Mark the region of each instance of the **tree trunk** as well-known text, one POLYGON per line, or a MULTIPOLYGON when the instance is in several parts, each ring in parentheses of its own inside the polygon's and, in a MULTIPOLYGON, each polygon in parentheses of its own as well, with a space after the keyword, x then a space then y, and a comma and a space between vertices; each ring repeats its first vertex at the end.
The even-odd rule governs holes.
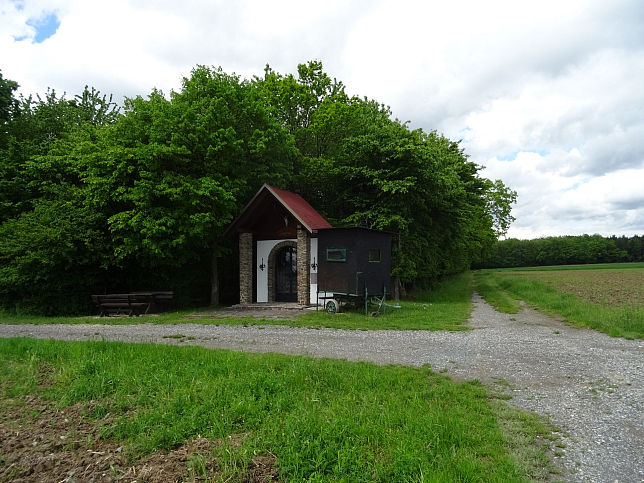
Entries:
POLYGON ((400 278, 398 277, 394 277, 394 294, 393 292, 394 301, 399 302, 400 298, 400 278))
MULTIPOLYGON (((394 298, 395 302, 399 302, 400 300, 402 284, 399 276, 395 276, 397 277, 394 277, 394 298)), ((397 234, 398 236, 398 254, 402 253, 402 248, 401 233, 399 230, 397 234)))
POLYGON ((220 292, 219 289, 218 265, 216 245, 215 245, 212 250, 211 266, 210 277, 211 288, 210 299, 210 305, 213 306, 219 305, 220 292))

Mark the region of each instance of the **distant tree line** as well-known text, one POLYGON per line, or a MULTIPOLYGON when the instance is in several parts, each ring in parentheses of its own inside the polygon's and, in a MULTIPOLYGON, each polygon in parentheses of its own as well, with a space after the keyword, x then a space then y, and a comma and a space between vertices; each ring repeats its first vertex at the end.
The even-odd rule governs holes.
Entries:
POLYGON ((636 235, 631 237, 619 237, 613 236, 608 238, 597 235, 548 237, 529 240, 509 239, 498 241, 495 245, 488 258, 476 266, 480 268, 496 268, 599 263, 628 262, 635 262, 644 261, 644 237, 636 235))
POLYGON ((343 84, 325 74, 319 61, 298 66, 298 76, 277 74, 268 65, 263 75, 247 81, 216 68, 198 66, 183 80, 181 90, 165 95, 159 91, 126 100, 122 108, 91 87, 70 98, 50 90, 42 97, 16 97, 17 82, 0 77, 0 309, 44 314, 89 313, 91 293, 173 289, 180 304, 233 303, 238 295, 237 241, 223 237, 224 230, 263 183, 298 192, 336 226, 350 225, 389 230, 395 234, 392 275, 398 290, 470 268, 472 263, 481 263, 511 222, 510 208, 517 195, 500 181, 484 179, 458 144, 437 133, 413 130, 393 117, 387 107, 372 100, 347 95, 343 84))
POLYGON ((613 235, 609 238, 614 241, 618 248, 626 252, 628 256, 627 261, 634 262, 644 262, 644 236, 635 235, 631 237, 621 236, 620 238, 613 235))

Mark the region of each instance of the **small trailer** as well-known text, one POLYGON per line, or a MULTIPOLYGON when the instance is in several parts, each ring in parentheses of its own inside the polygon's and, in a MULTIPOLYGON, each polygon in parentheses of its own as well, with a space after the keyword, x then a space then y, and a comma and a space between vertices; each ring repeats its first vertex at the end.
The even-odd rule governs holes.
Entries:
POLYGON ((355 227, 351 228, 327 228, 318 230, 318 250, 319 260, 317 264, 317 296, 318 306, 322 306, 329 313, 339 312, 343 305, 352 305, 360 308, 364 307, 365 314, 377 315, 387 307, 399 307, 387 304, 387 297, 392 293, 390 276, 391 264, 391 233, 370 229, 355 227), (374 311, 369 309, 375 306, 374 311))
POLYGON ((398 304, 391 304, 387 302, 387 290, 383 288, 383 295, 371 295, 366 289, 364 294, 359 294, 322 291, 318 293, 318 307, 321 302, 325 311, 332 314, 340 312, 343 306, 351 306, 360 307, 364 306, 365 315, 377 316, 389 309, 398 309, 402 307, 398 304))

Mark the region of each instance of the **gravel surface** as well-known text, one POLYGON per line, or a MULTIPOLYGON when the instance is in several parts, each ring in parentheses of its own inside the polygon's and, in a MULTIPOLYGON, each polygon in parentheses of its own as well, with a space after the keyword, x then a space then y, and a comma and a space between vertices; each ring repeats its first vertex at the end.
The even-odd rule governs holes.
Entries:
POLYGON ((179 345, 190 345, 255 352, 272 352, 415 366, 426 364, 456 379, 478 379, 512 395, 511 403, 520 408, 548 416, 563 432, 562 462, 565 481, 644 482, 644 341, 614 338, 591 330, 574 328, 527 308, 514 315, 500 314, 475 294, 473 313, 468 324, 475 330, 458 332, 392 331, 351 331, 332 329, 310 329, 281 326, 221 326, 193 324, 171 325, 0 325, 0 337, 19 336, 65 340, 115 340, 129 342, 152 342, 179 345), (182 339, 168 337, 183 334, 182 339))

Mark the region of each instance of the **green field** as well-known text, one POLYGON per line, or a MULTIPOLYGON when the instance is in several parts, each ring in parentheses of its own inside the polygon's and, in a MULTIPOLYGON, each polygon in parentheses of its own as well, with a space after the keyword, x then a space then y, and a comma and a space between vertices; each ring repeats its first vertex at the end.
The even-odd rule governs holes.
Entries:
POLYGON ((520 299, 547 313, 559 314, 571 323, 592 328, 616 336, 630 338, 644 338, 644 262, 631 264, 612 264, 552 267, 531 267, 523 269, 482 270, 476 273, 475 278, 477 291, 498 310, 509 313, 517 313, 520 299))
MULTIPOLYGON (((75 444, 61 448, 64 460, 72 461, 78 453, 114 454, 109 448, 124 447, 108 470, 117 479, 155 455, 199 440, 201 451, 184 464, 191 475, 219 481, 241 481, 262 457, 282 481, 519 481, 547 478, 549 465, 543 440, 551 431, 534 416, 511 409, 478 382, 458 383, 424 368, 385 366, 334 360, 209 350, 200 348, 100 342, 68 342, 19 339, 0 340, 0 412, 13 415, 11 421, 0 419, 11 435, 28 433, 31 424, 47 435, 47 428, 63 427, 75 444), (58 418, 48 421, 47 403, 63 409, 65 424, 58 418)), ((16 447, 0 449, 0 477, 17 476, 29 471, 1 454, 16 447)), ((25 441, 25 447, 51 444, 45 452, 54 451, 56 441, 25 441)))
POLYGON ((580 265, 561 265, 545 266, 523 267, 498 268, 492 269, 483 269, 479 271, 485 273, 496 272, 519 271, 570 271, 605 270, 640 269, 644 268, 644 262, 625 262, 621 263, 586 264, 580 265))

